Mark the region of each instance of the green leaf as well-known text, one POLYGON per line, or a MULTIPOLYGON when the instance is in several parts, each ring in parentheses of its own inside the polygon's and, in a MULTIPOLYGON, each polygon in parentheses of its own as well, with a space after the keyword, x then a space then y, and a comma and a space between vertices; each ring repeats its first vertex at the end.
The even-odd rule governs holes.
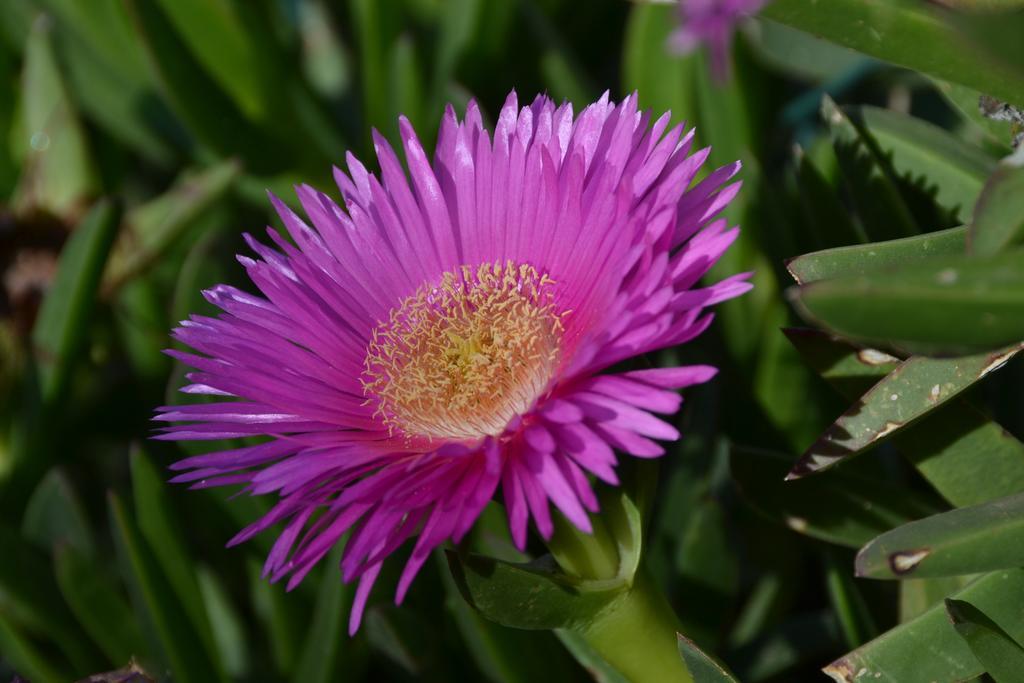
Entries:
POLYGON ((39 367, 41 391, 44 402, 52 404, 65 390, 75 361, 84 343, 101 276, 119 223, 120 213, 117 207, 108 201, 102 200, 95 205, 78 226, 62 250, 56 277, 42 305, 32 333, 32 341, 39 367))
POLYGON ((966 218, 986 180, 996 167, 994 159, 979 149, 962 141, 940 127, 917 118, 886 109, 868 106, 844 108, 845 113, 870 137, 897 175, 913 183, 917 183, 942 206, 966 218))
POLYGON ((695 643, 681 634, 677 634, 680 654, 695 683, 737 683, 737 679, 721 664, 699 649, 695 643))
POLYGON ((344 617, 350 607, 347 590, 338 568, 343 550, 343 544, 339 543, 323 562, 323 573, 313 615, 306 638, 291 678, 294 683, 329 683, 335 679, 335 672, 344 636, 342 626, 344 617))
POLYGON ((17 532, 0 525, 0 557, 5 558, 0 564, 0 618, 7 620, 13 630, 54 641, 78 672, 86 671, 97 662, 86 636, 77 625, 71 613, 61 599, 48 558, 18 536, 17 532))
POLYGON ((1013 134, 1009 122, 990 119, 982 113, 980 105, 983 94, 970 87, 937 79, 933 79, 936 88, 959 113, 967 128, 971 133, 969 137, 1002 155, 1009 154, 1011 150, 1010 144, 1013 134))
POLYGON ((166 105, 160 98, 145 62, 145 53, 133 32, 126 8, 120 0, 94 0, 86 4, 70 0, 40 0, 40 4, 55 17, 58 40, 54 43, 67 74, 68 84, 84 114, 94 121, 110 135, 152 161, 165 166, 171 163, 176 155, 174 144, 182 141, 184 133, 166 105))
POLYGON ((58 547, 55 557, 55 566, 57 581, 62 594, 79 622, 98 645, 109 662, 126 662, 146 651, 139 627, 129 606, 114 582, 105 572, 105 568, 89 558, 71 546, 58 547))
POLYGON ((282 585, 269 583, 262 575, 262 563, 251 556, 245 559, 249 591, 249 600, 257 618, 264 626, 264 636, 270 647, 270 653, 278 675, 293 671, 299 648, 302 628, 308 622, 308 614, 301 608, 305 606, 301 594, 296 592, 286 593, 282 585))
POLYGON ((675 21, 676 7, 648 4, 637 4, 630 8, 623 48, 623 91, 638 91, 641 106, 659 112, 672 111, 678 120, 693 110, 694 106, 693 84, 695 61, 693 57, 682 57, 671 54, 665 48, 675 21))
POLYGON ((855 347, 843 340, 821 331, 803 328, 785 328, 783 332, 807 364, 818 374, 832 385, 847 400, 856 399, 900 365, 902 360, 876 349, 855 347))
POLYGON ((1024 153, 1017 153, 1003 161, 986 184, 975 206, 973 219, 968 234, 968 248, 973 253, 981 255, 993 255, 1024 242, 1024 153))
MULTIPOLYGON (((1024 490, 1024 444, 965 399, 955 399, 917 423, 896 433, 893 438, 896 446, 918 469, 925 478, 953 505, 962 506, 975 504, 1024 490), (976 466, 979 461, 985 462, 985 467, 976 466)), ((787 335, 806 361, 848 400, 853 401, 900 364, 899 360, 873 349, 860 349, 819 331, 805 330, 786 330, 787 335)))
POLYGON ((976 52, 957 49, 958 37, 956 30, 928 9, 927 5, 911 0, 833 0, 827 12, 804 0, 776 0, 762 8, 763 16, 874 57, 950 81, 968 86, 1017 104, 1024 104, 1024 77, 1007 69, 994 68, 976 52))
POLYGON ((783 71, 788 75, 793 75, 816 82, 824 82, 842 78, 855 70, 866 61, 862 56, 817 37, 758 15, 756 19, 756 31, 750 31, 748 36, 758 55, 774 68, 783 71))
POLYGON ((783 476, 791 464, 791 458, 785 455, 762 451, 734 448, 730 455, 730 469, 743 497, 758 511, 800 533, 832 543, 857 548, 878 534, 905 523, 935 513, 936 508, 902 487, 879 480, 875 473, 857 462, 812 481, 784 481, 783 476))
POLYGON ((601 581, 583 581, 560 572, 550 555, 527 564, 514 564, 479 555, 469 554, 462 556, 449 551, 447 555, 450 569, 458 587, 464 598, 487 618, 500 624, 514 628, 539 629, 572 628, 584 624, 627 588, 624 581, 617 579, 601 581))
POLYGON ((94 543, 90 525, 78 496, 67 477, 61 470, 53 469, 47 474, 34 491, 26 507, 22 521, 22 533, 25 538, 48 550, 59 544, 67 544, 86 555, 92 555, 94 551, 94 543))
POLYGON ((927 260, 933 256, 964 254, 967 227, 958 227, 905 238, 859 245, 838 247, 810 253, 795 257, 786 263, 787 269, 799 285, 841 276, 864 275, 886 267, 903 266, 927 260))
POLYGON ((796 479, 833 466, 840 461, 861 453, 941 406, 1005 363, 1021 349, 1022 345, 996 352, 951 359, 934 359, 916 356, 905 361, 874 386, 853 406, 830 426, 796 463, 787 478, 796 479))
POLYGON ((116 245, 105 275, 105 287, 110 290, 144 270, 156 261, 224 196, 239 175, 240 167, 236 161, 228 160, 198 171, 186 170, 168 191, 127 213, 125 217, 125 228, 116 245))
MULTIPOLYGON (((891 681, 958 681, 971 679, 985 671, 950 622, 942 605, 937 605, 919 617, 892 629, 829 665, 823 670, 837 681, 872 680, 880 679, 891 681), (855 678, 863 670, 859 679, 855 678)), ((1015 569, 985 575, 954 595, 956 599, 970 602, 999 623, 1014 626, 1008 630, 1012 638, 1019 639, 1024 635, 1024 621, 1019 619, 1019 607, 1024 598, 1024 570, 1015 569)))
MULTIPOLYGON (((804 153, 800 149, 797 168, 797 184, 800 189, 799 196, 801 207, 809 229, 809 242, 817 247, 829 247, 841 245, 855 244, 863 240, 852 220, 849 211, 840 201, 837 189, 817 166, 809 153, 804 153)), ((829 147, 829 154, 834 154, 829 147)))
POLYGON ((14 206, 23 211, 39 208, 66 219, 76 216, 97 186, 95 172, 90 159, 85 136, 65 86, 50 43, 51 21, 43 15, 34 21, 26 46, 21 88, 22 121, 20 130, 23 136, 14 150, 22 159, 22 172, 13 202, 14 206))
POLYGON ((116 493, 108 495, 111 527, 123 575, 128 586, 138 618, 144 624, 177 681, 203 683, 222 680, 203 643, 183 606, 179 602, 174 589, 160 568, 160 563, 116 493))
POLYGON ((246 639, 246 630, 241 616, 233 604, 227 590, 214 572, 206 567, 200 567, 197 573, 199 586, 209 619, 220 660, 223 664, 226 674, 230 680, 237 680, 248 676, 250 664, 250 654, 246 639))
POLYGON ((195 564, 187 545, 183 531, 168 498, 168 485, 158 473, 149 456, 140 448, 132 452, 130 461, 133 496, 138 527, 145 541, 162 568, 162 573, 169 582, 181 608, 188 616, 192 629, 204 645, 204 656, 212 663, 219 664, 215 656, 218 651, 196 575, 195 564))
POLYGON ((998 683, 1012 683, 1018 680, 1024 669, 1024 648, 983 612, 967 601, 948 599, 945 603, 946 610, 957 632, 966 642, 975 656, 985 668, 987 673, 998 683))
POLYGON ((158 4, 149 0, 124 0, 128 11, 167 101, 194 137, 206 148, 222 156, 236 155, 244 159, 249 170, 262 173, 277 170, 281 164, 280 148, 274 144, 243 115, 234 102, 210 77, 193 57, 172 23, 158 4))
POLYGON ((76 677, 64 667, 54 662, 52 656, 39 650, 38 646, 16 627, 13 622, 0 613, 0 648, 5 660, 11 664, 15 670, 37 683, 63 683, 76 677))
POLYGON ((444 108, 446 94, 453 78, 459 61, 473 36, 474 30, 481 15, 484 3, 480 0, 455 0, 445 4, 439 16, 438 37, 433 63, 433 71, 431 79, 430 99, 428 105, 431 111, 439 112, 444 108))
POLYGON ((1024 566, 1024 492, 998 500, 954 510, 913 522, 888 532, 871 541, 857 554, 856 575, 870 578, 887 579, 912 577, 942 577, 977 573, 1024 566))
POLYGON ((962 256, 938 257, 904 267, 890 267, 862 275, 845 276, 813 283, 790 290, 790 296, 803 316, 843 336, 869 343, 880 343, 920 352, 962 353, 1002 347, 1024 339, 1024 249, 1014 249, 989 258, 962 256))
POLYGON ((867 604, 856 583, 849 573, 845 555, 841 558, 834 549, 825 549, 825 579, 828 595, 848 647, 854 648, 878 635, 878 630, 867 604))
POLYGON ((896 185, 896 173, 880 151, 873 139, 826 95, 822 98, 821 115, 829 129, 835 153, 864 230, 869 237, 875 240, 918 234, 919 230, 896 185))
POLYGON ((678 539, 675 549, 675 566, 676 596, 680 603, 688 606, 680 616, 682 630, 706 646, 715 646, 719 634, 728 623, 727 614, 731 613, 740 587, 740 562, 731 545, 733 530, 728 523, 728 512, 716 499, 705 495, 688 513, 685 520, 676 520, 678 539))
POLYGON ((246 15, 255 13, 259 3, 234 2, 230 0, 159 0, 159 4, 169 20, 197 60, 227 94, 228 92, 245 117, 255 121, 266 121, 271 113, 270 99, 278 94, 281 83, 274 84, 272 80, 279 70, 267 59, 268 53, 273 53, 273 37, 255 33, 252 21, 246 22, 246 15))
POLYGON ((396 123, 391 120, 387 89, 381 88, 380 84, 386 82, 390 70, 388 62, 389 48, 393 39, 391 26, 395 21, 394 14, 399 8, 391 3, 380 3, 373 0, 355 0, 350 4, 351 24, 354 38, 358 48, 358 68, 361 75, 363 118, 365 124, 391 131, 396 123))
MULTIPOLYGON (((1021 66, 1024 61, 1024 52, 1018 39, 1024 30, 1024 15, 1019 4, 1005 4, 999 3, 995 6, 983 6, 977 7, 963 6, 954 10, 939 13, 947 20, 948 24, 966 38, 974 52, 990 60, 988 70, 1018 78, 1024 77, 1024 70, 1021 66)), ((1016 99, 1005 97, 994 91, 989 91, 989 94, 1018 104, 1022 104, 1020 92, 1015 94, 1016 99)))
POLYGON ((903 623, 916 618, 944 600, 949 595, 961 589, 976 577, 963 576, 926 579, 904 579, 899 582, 900 597, 899 602, 899 622, 903 623))

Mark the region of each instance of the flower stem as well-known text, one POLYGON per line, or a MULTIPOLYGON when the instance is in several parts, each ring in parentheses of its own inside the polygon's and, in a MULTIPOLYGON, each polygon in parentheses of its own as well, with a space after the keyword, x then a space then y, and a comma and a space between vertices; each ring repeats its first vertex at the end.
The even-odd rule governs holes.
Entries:
POLYGON ((555 533, 547 543, 549 550, 566 573, 587 580, 602 582, 621 581, 621 589, 599 612, 572 628, 607 662, 633 683, 692 683, 692 678, 678 651, 677 636, 681 629, 677 618, 657 584, 642 567, 628 558, 637 551, 637 539, 628 537, 629 526, 624 517, 625 508, 609 499, 602 506, 605 514, 592 516, 593 533, 584 533, 559 515, 554 515, 555 533))
POLYGON ((635 577, 633 585, 579 631, 588 644, 632 683, 692 683, 693 679, 678 651, 677 637, 680 627, 676 615, 651 577, 642 568, 635 577))

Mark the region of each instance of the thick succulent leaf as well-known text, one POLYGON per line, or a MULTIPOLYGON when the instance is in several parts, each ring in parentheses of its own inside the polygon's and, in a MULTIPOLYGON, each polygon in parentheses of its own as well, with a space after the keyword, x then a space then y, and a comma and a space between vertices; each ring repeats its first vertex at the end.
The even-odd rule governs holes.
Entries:
POLYGON ((84 555, 72 546, 64 546, 57 549, 55 560, 56 576, 60 591, 79 622, 101 649, 109 662, 126 662, 135 656, 141 656, 145 651, 144 640, 128 604, 112 579, 105 572, 106 568, 84 555))
POLYGON ((63 471, 54 468, 47 474, 36 488, 25 509, 22 521, 22 533, 23 537, 48 550, 59 544, 71 546, 84 554, 91 555, 94 551, 93 534, 81 502, 70 481, 63 471))
MULTIPOLYGON (((1024 490, 1024 444, 963 398, 958 398, 940 408, 920 422, 896 433, 893 442, 932 485, 952 504, 958 506, 972 505, 1024 490)), ((849 401, 855 400, 899 365, 898 359, 873 349, 860 349, 820 331, 796 329, 784 331, 806 362, 849 401)))
POLYGON ((980 255, 992 255, 1024 242, 1024 151, 1005 159, 986 184, 975 206, 973 218, 968 235, 968 247, 971 252, 980 255))
POLYGON ((959 577, 950 577, 923 579, 906 578, 899 582, 900 597, 899 602, 899 622, 903 623, 916 618, 944 600, 947 596, 960 590, 977 577, 971 576, 961 576, 959 577))
POLYGON ((825 474, 813 481, 784 481, 783 477, 791 464, 791 458, 783 454, 736 448, 731 453, 730 468, 743 496, 755 509, 800 533, 836 544, 856 548, 875 536, 879 530, 888 530, 912 520, 927 516, 937 511, 933 505, 898 486, 879 481, 872 471, 860 471, 856 462, 845 468, 825 474))
POLYGON ((949 599, 945 601, 946 610, 958 634, 964 639, 974 655, 984 667, 987 673, 998 683, 1012 683, 1019 680, 1024 668, 1024 648, 1004 631, 1000 626, 975 606, 966 601, 949 599))
MULTIPOLYGON (((591 672, 599 683, 627 683, 618 672, 609 666, 578 634, 562 630, 551 632, 505 628, 485 618, 462 598, 442 555, 438 552, 435 556, 442 566, 440 573, 446 591, 445 606, 454 619, 467 653, 489 680, 498 683, 529 683, 549 677, 557 680, 570 679, 574 666, 566 650, 591 672), (522 657, 524 651, 533 653, 532 657, 522 657), (559 639, 565 647, 559 646, 559 639)), ((507 536, 507 523, 502 516, 501 522, 507 536)))
POLYGON ((144 626, 158 657, 166 663, 177 681, 202 683, 223 680, 183 606, 179 601, 172 585, 161 569, 159 561, 118 496, 112 493, 108 495, 111 529, 123 576, 128 586, 137 617, 144 626))
POLYGON ((974 52, 955 48, 958 39, 954 28, 946 23, 925 5, 914 0, 833 0, 827 12, 804 0, 777 0, 766 5, 761 13, 766 17, 880 59, 971 87, 1008 101, 1024 105, 1024 77, 1007 69, 994 69, 988 61, 974 52))
POLYGON ((824 121, 828 126, 836 156, 863 228, 870 239, 877 240, 914 235, 920 231, 896 184, 896 173, 889 162, 881 153, 873 139, 827 96, 822 99, 821 114, 824 121))
POLYGON ((966 219, 987 178, 995 169, 995 159, 978 148, 963 141, 941 128, 923 120, 894 111, 870 106, 844 108, 845 113, 873 139, 879 150, 900 177, 919 186, 934 197, 941 206, 957 212, 966 219))
POLYGON ((324 562, 314 610, 307 634, 290 679, 295 683, 328 683, 336 679, 337 659, 345 641, 343 629, 344 619, 351 605, 349 592, 338 570, 343 550, 343 544, 338 544, 329 554, 324 562))
POLYGON ((832 385, 848 401, 859 397, 902 363, 901 359, 876 349, 856 347, 843 340, 821 331, 805 328, 785 328, 783 332, 807 364, 818 374, 832 385))
POLYGON ((152 264, 224 196, 241 170, 237 162, 229 160, 198 171, 185 171, 166 193, 128 212, 125 217, 125 228, 116 244, 105 274, 105 286, 109 289, 115 287, 152 264))
MULTIPOLYGON (((1022 6, 1010 0, 1004 3, 997 2, 988 6, 964 4, 959 8, 966 11, 950 11, 942 14, 948 23, 964 36, 972 49, 990 60, 989 71, 1011 78, 1024 78, 1024 52, 1019 37, 1024 31, 1024 15, 1020 11, 1022 6)), ((989 91, 992 95, 1013 103, 1022 104, 1020 93, 1004 97, 996 91, 989 91)))
POLYGON ((680 654, 695 683, 737 683, 737 679, 720 663, 705 653, 691 640, 681 634, 677 634, 680 654))
POLYGON ((759 56, 772 66, 785 72, 818 82, 826 82, 832 79, 840 79, 863 64, 864 60, 862 56, 810 34, 759 16, 756 22, 757 30, 750 32, 750 41, 759 56))
POLYGON ((987 258, 968 256, 938 257, 904 267, 890 267, 862 275, 845 276, 812 283, 790 290, 790 296, 803 316, 845 337, 927 353, 966 353, 1005 346, 1024 339, 1024 249, 1015 249, 987 258))
POLYGON ((796 463, 787 478, 799 478, 830 467, 842 460, 861 453, 942 405, 1005 363, 1024 346, 1016 346, 997 352, 952 359, 937 359, 913 357, 905 361, 871 389, 852 407, 830 426, 796 463))
POLYGON ((1024 493, 982 504, 954 510, 913 522, 890 531, 871 541, 857 554, 856 575, 869 578, 939 577, 971 574, 1024 566, 1024 493))
POLYGON ((962 254, 966 247, 967 227, 958 227, 945 230, 904 238, 866 244, 839 247, 810 253, 795 257, 786 263, 787 269, 799 285, 835 277, 867 274, 876 270, 897 265, 903 266, 938 256, 962 254))
POLYGON ((22 172, 13 201, 14 206, 24 210, 39 208, 69 220, 77 216, 89 196, 97 189, 97 177, 90 158, 84 133, 58 67, 51 43, 52 21, 40 16, 33 24, 26 47, 22 79, 21 97, 22 117, 19 136, 14 151, 22 161, 22 172))
POLYGON ((1010 153, 1011 149, 1010 145, 1013 135, 1009 121, 994 120, 985 116, 980 105, 983 95, 975 89, 967 86, 938 79, 933 79, 935 87, 960 114, 968 129, 973 132, 968 137, 1003 155, 1010 153))
POLYGON ((79 224, 62 250, 55 280, 42 305, 32 333, 32 340, 38 364, 42 397, 47 404, 53 401, 65 390, 74 363, 84 343, 102 273, 119 224, 120 213, 116 206, 106 201, 99 201, 79 224))
POLYGON ((550 556, 527 564, 514 564, 479 555, 468 554, 463 556, 449 551, 447 557, 452 574, 463 597, 485 617, 505 626, 528 629, 579 628, 629 588, 624 581, 617 579, 605 581, 581 581, 560 572, 550 556))
MULTIPOLYGON (((919 617, 896 627, 832 663, 823 670, 836 681, 843 683, 877 680, 890 681, 957 681, 970 679, 983 673, 984 669, 950 622, 943 605, 937 605, 919 617)), ((1012 638, 1019 639, 1024 635, 1024 621, 1019 619, 1019 607, 1024 598, 1024 570, 1015 569, 985 575, 954 595, 956 599, 969 602, 1006 627, 1012 638)))

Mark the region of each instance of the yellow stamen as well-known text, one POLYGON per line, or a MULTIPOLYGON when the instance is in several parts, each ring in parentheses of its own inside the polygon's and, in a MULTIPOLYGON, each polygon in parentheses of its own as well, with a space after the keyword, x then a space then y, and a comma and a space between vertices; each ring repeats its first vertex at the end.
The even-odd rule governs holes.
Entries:
POLYGON ((407 436, 460 440, 500 434, 512 418, 526 410, 545 389, 557 365, 562 323, 552 304, 550 289, 555 283, 532 266, 510 262, 467 266, 444 273, 438 284, 426 284, 391 310, 388 320, 376 326, 367 349, 363 380, 364 393, 393 433, 396 429, 407 436))

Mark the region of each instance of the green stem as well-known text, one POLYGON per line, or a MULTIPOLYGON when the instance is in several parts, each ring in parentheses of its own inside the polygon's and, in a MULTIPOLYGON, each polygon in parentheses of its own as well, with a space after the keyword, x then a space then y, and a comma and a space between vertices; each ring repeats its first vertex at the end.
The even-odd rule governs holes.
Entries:
POLYGON ((559 515, 555 515, 555 533, 546 545, 565 573, 592 581, 620 583, 622 589, 599 613, 573 628, 603 659, 633 683, 692 683, 693 679, 679 653, 677 635, 681 630, 678 619, 655 582, 637 563, 639 529, 632 529, 622 500, 608 495, 602 502, 603 515, 592 516, 593 533, 584 533, 559 515))
POLYGON ((595 618, 579 631, 589 645, 593 648, 611 665, 633 683, 692 683, 693 679, 678 651, 677 636, 681 629, 677 617, 654 581, 641 569, 635 577, 633 585, 595 618))

